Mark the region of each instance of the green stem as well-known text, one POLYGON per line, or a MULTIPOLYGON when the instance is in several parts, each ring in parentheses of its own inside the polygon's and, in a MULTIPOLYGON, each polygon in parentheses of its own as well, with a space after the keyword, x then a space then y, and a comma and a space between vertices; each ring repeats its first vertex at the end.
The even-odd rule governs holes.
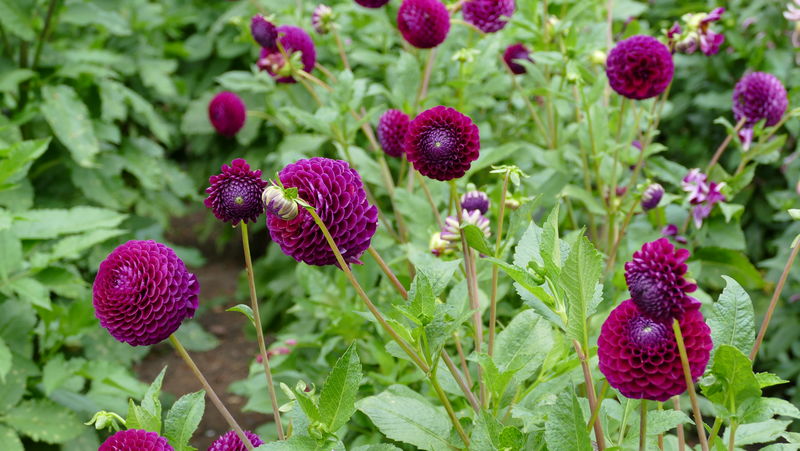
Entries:
POLYGON ((632 399, 626 398, 626 403, 619 429, 619 433, 617 446, 621 449, 622 445, 625 435, 625 430, 627 426, 628 418, 630 410, 631 400, 632 399))
POLYGON ((732 419, 731 422, 729 438, 729 442, 728 449, 730 451, 734 451, 735 447, 735 436, 738 425, 736 421, 737 420, 732 419))
POLYGON ((721 417, 716 417, 711 430, 708 440, 709 448, 712 448, 717 438, 718 434, 723 422, 721 417))
POLYGON ((475 412, 478 413, 480 410, 480 406, 470 389, 466 384, 464 378, 460 375, 458 370, 454 363, 445 350, 443 349, 441 353, 442 358, 451 373, 475 412))
MULTIPOLYGON (((587 357, 583 351, 581 345, 577 340, 573 340, 573 345, 580 361, 583 371, 589 405, 591 411, 599 410, 598 402, 592 379, 587 357)), ((601 421, 595 421, 593 425, 598 451, 603 451, 605 448, 605 439, 601 421)))
POLYGON ((705 173, 710 174, 711 169, 715 166, 725 150, 727 148, 733 137, 737 135, 740 130, 744 125, 747 119, 746 117, 742 117, 737 123, 734 128, 732 132, 726 136, 726 137, 719 147, 718 147, 713 156, 706 168, 705 173))
MULTIPOLYGON (((497 294, 499 274, 499 267, 493 264, 492 273, 492 279, 490 303, 489 342, 488 340, 488 354, 491 358, 493 354, 496 324, 497 318, 497 294)), ((507 171, 504 178, 499 211, 496 236, 495 251, 495 258, 499 258, 500 254, 502 239, 505 210, 505 203, 507 194, 510 172, 507 171)))
POLYGON ((44 23, 44 26, 38 40, 36 49, 35 50, 33 62, 31 68, 34 69, 37 67, 40 57, 44 42, 46 41, 50 28, 53 15, 58 2, 58 0, 50 0, 44 23))
POLYGON ((639 447, 639 451, 646 451, 646 442, 647 420, 647 400, 642 398, 640 406, 641 411, 640 422, 639 447))
POLYGON ((444 227, 443 221, 436 205, 434 201, 430 191, 424 178, 421 174, 412 167, 410 170, 414 172, 417 178, 434 215, 438 225, 440 229, 444 227))
POLYGON ((423 76, 414 104, 414 110, 415 114, 418 110, 422 101, 426 98, 433 67, 435 61, 436 49, 434 48, 429 51, 428 58, 425 65, 423 76))
POLYGON ((469 438, 460 423, 449 400, 438 382, 434 371, 429 379, 429 380, 436 393, 446 410, 456 430, 468 449, 470 442, 469 438))
POLYGON ((706 437, 704 424, 692 378, 686 350, 681 330, 680 325, 677 319, 673 319, 672 325, 679 352, 685 380, 692 406, 694 418, 697 429, 698 437, 703 451, 710 451, 706 437))
POLYGON ((343 65, 346 70, 351 70, 351 67, 347 58, 343 43, 341 39, 340 35, 336 26, 332 27, 332 33, 334 37, 336 43, 340 58, 343 64, 343 65))
POLYGON ((598 418, 600 408, 604 399, 609 386, 605 380, 603 380, 595 409, 593 409, 589 422, 587 426, 587 431, 590 431, 593 427, 598 418))
MULTIPOLYGON (((505 67, 511 78, 513 87, 519 94, 523 101, 537 128, 543 137, 548 137, 548 134, 540 117, 519 83, 516 76, 504 62, 501 64, 505 67)), ((555 143, 550 140, 548 144, 551 149, 555 149, 555 143)))
POLYGON ((377 251, 371 246, 367 249, 370 254, 376 261, 384 273, 389 279, 392 284, 398 292, 404 299, 408 299, 408 294, 406 289, 402 284, 377 251))

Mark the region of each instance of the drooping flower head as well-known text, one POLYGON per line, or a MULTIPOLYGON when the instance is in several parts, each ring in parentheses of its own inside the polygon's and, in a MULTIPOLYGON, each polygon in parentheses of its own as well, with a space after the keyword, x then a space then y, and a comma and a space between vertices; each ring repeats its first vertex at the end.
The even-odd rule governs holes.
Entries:
MULTIPOLYGON (((377 227, 377 208, 369 204, 360 175, 344 161, 317 157, 298 161, 288 165, 278 174, 284 188, 297 188, 299 198, 312 205, 328 229, 347 263, 360 264, 359 258, 369 246, 377 227)), ((301 209, 295 218, 287 221, 273 214, 267 214, 267 224, 272 240, 279 244, 284 253, 299 261, 318 266, 337 264, 335 256, 313 218, 305 209, 301 209)))
POLYGON ((482 215, 479 210, 471 210, 473 211, 462 210, 462 219, 461 223, 456 216, 449 216, 445 219, 443 227, 440 234, 440 238, 448 243, 452 246, 457 247, 461 239, 461 228, 469 225, 473 225, 479 228, 487 239, 490 235, 489 220, 482 215))
POLYGON ((465 22, 473 25, 484 33, 491 33, 496 32, 504 28, 515 11, 515 4, 514 0, 468 0, 463 4, 462 11, 465 22))
POLYGON ((410 118, 404 112, 394 109, 389 109, 379 119, 377 130, 377 136, 380 144, 385 153, 393 157, 401 157, 404 151, 405 139, 410 122, 410 118))
POLYGON ((687 199, 692 205, 692 215, 697 228, 701 227, 704 219, 709 216, 715 204, 720 202, 724 202, 726 198, 721 192, 725 185, 725 183, 708 182, 705 174, 701 173, 699 169, 691 169, 682 181, 682 189, 688 193, 687 199))
POLYGON ((276 41, 278 38, 278 30, 276 26, 261 15, 257 14, 252 17, 250 29, 251 29, 251 33, 254 39, 261 47, 271 49, 277 49, 276 45, 276 41))
POLYGON ((177 330, 184 319, 193 317, 198 305, 199 284, 194 274, 190 273, 183 262, 171 248, 157 242, 133 240, 119 246, 101 262, 93 286, 93 307, 101 325, 117 340, 134 346, 151 345, 161 342, 177 330))
MULTIPOLYGON (((221 436, 209 447, 208 451, 247 451, 246 447, 235 431, 232 430, 221 436)), ((259 436, 250 431, 244 430, 244 433, 254 447, 257 447, 265 443, 259 436)))
POLYGON ((311 20, 313 29, 319 34, 327 34, 333 25, 334 14, 332 9, 328 6, 324 4, 319 4, 313 11, 311 20))
MULTIPOLYGON (((633 300, 626 300, 613 310, 603 325, 598 340, 599 368, 610 384, 628 398, 664 401, 683 392, 687 389, 674 332, 670 322, 658 321, 644 314, 633 300)), ((695 382, 704 372, 709 359, 712 346, 710 330, 699 310, 686 311, 679 322, 687 353, 691 376, 695 382)))
POLYGON ((690 255, 687 249, 675 249, 668 239, 662 238, 655 241, 644 244, 641 249, 634 253, 631 261, 625 263, 625 277, 632 299, 643 313, 658 321, 669 321, 674 318, 681 318, 687 311, 699 309, 700 302, 688 295, 697 289, 696 285, 687 281, 684 276, 687 270, 686 261, 690 255))
POLYGON ((478 158, 480 147, 479 129, 469 117, 452 108, 441 106, 437 106, 421 113, 411 122, 406 136, 405 145, 407 159, 421 174, 436 180, 445 181, 461 177, 466 173, 472 162, 478 158))
POLYGON ((765 126, 774 126, 780 122, 788 106, 787 92, 780 80, 771 74, 760 72, 752 72, 742 77, 735 85, 732 98, 734 117, 737 122, 743 118, 747 119, 739 134, 740 138, 744 143, 747 150, 752 140, 753 128, 758 121, 765 120, 765 126))
POLYGON ((212 210, 215 216, 220 220, 235 226, 241 221, 248 222, 256 222, 263 211, 262 192, 268 183, 261 178, 262 170, 251 171, 248 163, 243 159, 237 158, 232 161, 230 166, 223 164, 221 168, 221 173, 208 178, 210 185, 206 190, 208 196, 204 201, 204 205, 212 210))
POLYGON ((647 211, 657 207, 662 199, 664 193, 664 189, 661 185, 657 183, 653 183, 646 188, 642 195, 641 200, 642 210, 647 211))
MULTIPOLYGON (((316 62, 316 51, 313 41, 306 31, 299 27, 287 25, 277 27, 279 35, 278 41, 289 56, 297 52, 301 52, 301 63, 305 72, 311 72, 315 66, 316 62)), ((283 56, 278 48, 268 48, 264 47, 261 51, 258 63, 259 68, 268 72, 272 75, 278 77, 276 81, 280 83, 295 83, 294 77, 288 76, 280 76, 279 71, 286 63, 283 56)))
POLYGON ((399 9, 397 18, 398 28, 405 40, 415 47, 424 49, 436 47, 445 40, 450 28, 450 16, 445 5, 438 0, 404 0, 399 9))
POLYGON ((117 432, 104 441, 97 450, 100 451, 174 451, 173 447, 169 445, 167 439, 154 432, 136 429, 130 429, 117 432))
POLYGON ((717 54, 725 39, 721 33, 717 33, 711 30, 711 25, 721 19, 722 15, 726 9, 721 7, 713 10, 709 13, 685 14, 682 18, 686 27, 682 27, 676 22, 667 34, 669 39, 673 43, 676 50, 683 53, 691 54, 700 49, 705 55, 709 56, 717 54))
POLYGON ((470 212, 477 209, 482 215, 485 215, 489 208, 490 203, 488 195, 484 192, 476 190, 469 191, 462 195, 460 202, 462 209, 470 212))
POLYGON ((364 7, 369 8, 379 8, 383 6, 389 2, 389 0, 355 0, 356 3, 364 7))
POLYGON ((619 42, 609 53, 606 64, 606 71, 611 87, 622 96, 632 99, 645 99, 657 96, 663 92, 671 82, 674 72, 674 65, 671 52, 665 45, 653 37, 642 35, 636 35, 619 42))
POLYGON ((232 137, 243 127, 246 119, 246 108, 244 103, 239 96, 231 92, 223 91, 215 96, 209 104, 208 109, 209 120, 217 132, 223 136, 232 137))
POLYGON ((508 66, 512 73, 518 75, 526 73, 526 68, 522 65, 514 61, 523 60, 532 61, 530 54, 530 52, 527 47, 520 43, 516 43, 508 46, 505 51, 503 57, 504 62, 508 66))

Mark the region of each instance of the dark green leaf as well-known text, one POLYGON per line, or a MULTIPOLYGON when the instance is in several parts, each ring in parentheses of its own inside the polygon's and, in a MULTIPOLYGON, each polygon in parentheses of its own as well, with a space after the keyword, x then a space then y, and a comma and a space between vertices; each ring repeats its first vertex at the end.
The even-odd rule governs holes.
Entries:
POLYGON ((591 451, 592 448, 589 435, 587 431, 582 410, 573 391, 569 390, 568 392, 562 392, 551 407, 545 428, 545 440, 550 451, 591 451))
POLYGON ((469 224, 462 228, 467 242, 470 247, 485 255, 494 255, 494 251, 490 247, 482 231, 477 226, 469 224))
POLYGON ((72 87, 65 85, 51 86, 47 85, 41 90, 44 101, 42 113, 61 143, 71 152, 74 161, 81 166, 88 167, 93 165, 94 157, 100 150, 100 145, 95 135, 88 109, 72 87))
POLYGON ((353 343, 347 350, 337 361, 325 382, 320 395, 319 410, 322 421, 327 424, 329 431, 334 432, 347 423, 356 409, 355 403, 360 381, 362 377, 360 360, 353 343))

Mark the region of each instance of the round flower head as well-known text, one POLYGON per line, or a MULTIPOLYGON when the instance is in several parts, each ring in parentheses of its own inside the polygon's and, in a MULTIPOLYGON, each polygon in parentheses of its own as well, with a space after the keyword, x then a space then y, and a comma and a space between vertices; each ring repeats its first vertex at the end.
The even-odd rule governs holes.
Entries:
POLYGON ((235 226, 241 221, 254 223, 263 211, 262 193, 267 184, 261 177, 261 170, 251 171, 247 162, 243 159, 234 159, 230 166, 223 164, 220 174, 214 175, 209 178, 210 185, 206 190, 208 196, 204 201, 204 205, 212 210, 214 214, 219 220, 230 223, 235 226))
POLYGON ((158 435, 157 433, 144 430, 133 429, 118 431, 103 442, 98 449, 98 451, 174 451, 173 447, 169 445, 167 439, 158 435))
POLYGON ((389 0, 355 0, 356 3, 364 7, 369 8, 379 8, 383 6, 389 2, 389 0))
POLYGON ((461 177, 466 173, 472 162, 478 158, 480 146, 479 129, 469 117, 452 108, 441 106, 437 106, 421 113, 410 123, 405 142, 406 157, 421 174, 436 180, 445 181, 461 177))
POLYGON ((631 261, 625 263, 625 277, 632 299, 644 313, 656 320, 665 321, 680 317, 690 310, 697 310, 700 306, 699 301, 687 295, 696 290, 697 286, 685 280, 684 276, 687 270, 685 262, 690 255, 687 249, 675 249, 668 239, 662 238, 655 241, 643 244, 642 249, 635 252, 631 261))
POLYGON ((463 5, 462 9, 464 20, 468 23, 473 25, 484 33, 491 33, 496 32, 504 28, 507 24, 508 19, 512 16, 515 10, 515 4, 514 0, 468 0, 463 5))
POLYGON ((246 108, 244 102, 235 94, 231 92, 225 91, 216 95, 209 104, 208 109, 209 119, 215 129, 219 134, 230 137, 234 136, 244 125, 246 118, 246 108))
MULTIPOLYGON (((623 302, 612 311, 602 327, 598 341, 599 368, 610 384, 628 398, 653 400, 662 402, 685 391, 686 385, 678 348, 671 322, 662 322, 655 320, 641 312, 632 299, 623 302)), ((687 353, 691 376, 695 382, 704 372, 709 359, 712 346, 710 330, 699 310, 693 310, 686 313, 679 322, 687 353)))
POLYGON ((261 47, 273 49, 277 49, 276 42, 278 35, 278 28, 272 23, 259 14, 256 15, 251 18, 251 33, 254 39, 261 47))
POLYGON ((736 121, 746 118, 745 126, 752 126, 759 121, 766 120, 766 126, 774 126, 781 120, 788 106, 787 93, 781 81, 771 74, 760 72, 754 72, 743 76, 735 86, 733 94, 733 110, 736 121))
MULTIPOLYGON (((246 451, 247 449, 245 445, 235 431, 230 431, 221 436, 215 441, 212 444, 208 449, 208 451, 246 451)), ((249 431, 245 430, 244 433, 254 447, 258 447, 264 443, 259 436, 249 431)))
POLYGON ((503 57, 504 62, 508 66, 512 73, 518 75, 526 73, 526 68, 522 65, 516 62, 518 60, 525 60, 532 61, 530 54, 530 52, 527 47, 520 43, 516 43, 508 46, 505 51, 503 57))
POLYGON ((606 71, 611 87, 622 96, 632 99, 645 99, 657 96, 663 92, 671 82, 674 72, 674 65, 671 53, 667 46, 652 37, 643 35, 636 35, 619 42, 609 53, 606 64, 606 71))
POLYGON ((404 113, 398 110, 390 109, 385 112, 379 119, 377 130, 377 136, 381 146, 385 153, 393 157, 399 157, 403 154, 404 148, 404 142, 410 121, 409 117, 404 113))
POLYGON ((152 345, 161 342, 177 330, 184 319, 193 317, 198 305, 199 284, 194 274, 189 273, 183 262, 171 248, 157 242, 133 240, 119 246, 101 262, 93 286, 93 303, 95 315, 114 338, 133 346, 152 345))
MULTIPOLYGON (((291 56, 294 52, 301 52, 301 60, 304 72, 311 72, 315 66, 316 62, 316 52, 314 44, 311 38, 305 30, 295 26, 284 25, 277 27, 280 37, 277 39, 287 54, 291 56)), ((267 70, 272 76, 278 76, 276 81, 280 83, 295 83, 295 79, 290 76, 279 76, 278 71, 275 69, 282 67, 285 63, 283 56, 278 48, 268 48, 264 47, 261 51, 258 66, 263 70, 267 70)))
POLYGON ((318 34, 326 34, 329 32, 332 25, 333 17, 333 10, 328 6, 324 4, 319 4, 314 10, 312 14, 312 26, 318 34))
MULTIPOLYGON (((346 263, 360 263, 359 258, 369 246, 377 227, 377 208, 368 203, 360 175, 344 161, 315 157, 287 165, 278 175, 284 188, 297 188, 299 197, 315 208, 317 213, 329 230, 346 263)), ((267 214, 267 224, 272 240, 279 244, 284 253, 299 261, 318 266, 338 264, 322 232, 306 209, 301 209, 295 218, 287 221, 273 214, 267 214)))
POLYGON ((478 210, 480 214, 485 215, 489 208, 490 202, 487 194, 481 191, 476 190, 467 192, 461 197, 460 203, 463 210, 469 211, 478 210))
POLYGON ((404 0, 399 9, 397 18, 398 28, 406 41, 418 48, 432 48, 437 46, 445 40, 450 28, 450 16, 445 5, 438 0, 404 0))
POLYGON ((657 183, 653 183, 646 188, 642 195, 641 200, 641 204, 644 211, 647 211, 657 207, 662 199, 664 193, 664 189, 661 185, 657 183))

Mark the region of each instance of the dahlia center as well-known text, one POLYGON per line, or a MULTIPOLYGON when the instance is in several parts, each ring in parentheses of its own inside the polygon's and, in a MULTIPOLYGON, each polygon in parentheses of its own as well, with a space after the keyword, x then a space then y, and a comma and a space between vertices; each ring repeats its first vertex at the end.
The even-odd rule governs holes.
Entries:
POLYGON ((423 142, 424 148, 427 148, 428 152, 428 157, 434 159, 447 159, 452 152, 457 140, 452 131, 446 128, 434 128, 429 131, 423 142))
POLYGON ((239 205, 242 205, 244 202, 244 200, 242 196, 237 196, 234 200, 235 203, 239 205))
POLYGON ((667 333, 667 329, 665 325, 654 321, 645 317, 636 317, 629 324, 629 337, 633 344, 640 348, 650 348, 659 346, 666 339, 667 333))

